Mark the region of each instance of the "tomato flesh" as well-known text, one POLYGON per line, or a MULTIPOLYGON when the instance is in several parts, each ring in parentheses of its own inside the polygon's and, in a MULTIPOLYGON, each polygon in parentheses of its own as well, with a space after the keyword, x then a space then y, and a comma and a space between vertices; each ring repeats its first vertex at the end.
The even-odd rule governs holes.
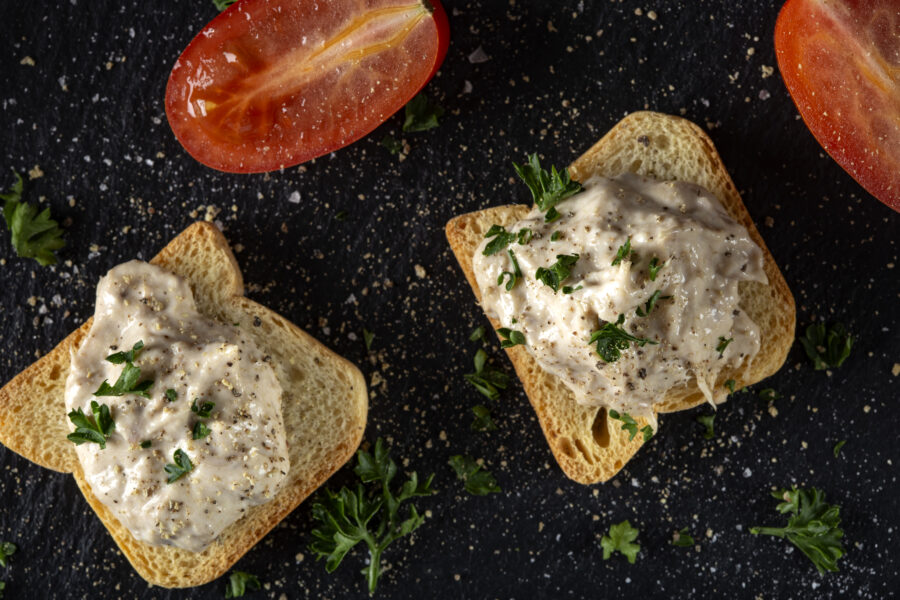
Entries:
POLYGON ((778 64, 786 85, 806 124, 825 150, 870 193, 895 210, 900 211, 900 6, 896 0, 789 0, 780 11, 776 25, 775 45, 778 64))
POLYGON ((369 133, 407 103, 434 76, 446 53, 448 41, 447 17, 437 0, 241 0, 210 22, 190 44, 175 63, 166 89, 166 114, 179 143, 199 162, 222 171, 245 173, 269 171, 294 165, 343 147, 369 133))

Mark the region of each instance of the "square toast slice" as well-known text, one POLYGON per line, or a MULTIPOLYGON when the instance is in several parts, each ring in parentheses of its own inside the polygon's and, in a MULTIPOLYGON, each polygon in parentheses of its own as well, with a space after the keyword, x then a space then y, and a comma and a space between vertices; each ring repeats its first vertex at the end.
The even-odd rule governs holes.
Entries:
POLYGON ((242 274, 223 234, 212 223, 198 222, 191 225, 165 247, 151 262, 185 278, 190 283, 199 312, 224 323, 239 323, 245 333, 272 359, 272 365, 283 390, 282 407, 291 467, 284 487, 271 501, 248 509, 246 516, 229 526, 214 543, 199 554, 169 546, 152 546, 137 540, 92 493, 83 475, 73 444, 65 438, 70 430, 63 396, 72 353, 76 351, 91 327, 92 318, 0 389, 0 442, 29 460, 52 470, 73 474, 81 491, 132 565, 148 583, 168 588, 196 586, 218 578, 353 455, 362 438, 367 419, 368 399, 364 377, 353 364, 334 353, 302 330, 270 310, 244 297, 242 274))
MULTIPOLYGON (((764 254, 764 269, 769 283, 743 282, 739 283, 740 305, 760 328, 761 348, 747 372, 726 370, 720 374, 717 386, 732 378, 738 388, 756 383, 778 371, 785 360, 794 339, 795 309, 793 296, 743 203, 711 140, 698 126, 684 119, 655 112, 644 111, 629 114, 568 168, 573 179, 583 182, 595 175, 612 177, 629 172, 665 180, 680 180, 700 185, 715 194, 731 217, 744 226, 764 254)), ((543 370, 523 346, 513 346, 506 351, 534 409, 554 457, 569 478, 584 484, 603 482, 614 476, 643 445, 642 435, 629 440, 629 434, 621 429, 620 423, 609 419, 605 407, 578 405, 572 391, 557 377, 543 370)), ((531 210, 526 205, 506 205, 457 216, 446 224, 446 237, 478 301, 480 293, 472 266, 473 255, 491 225, 512 226, 531 210)), ((670 390, 658 407, 659 414, 689 409, 705 402, 705 398, 694 380, 670 390)), ((495 331, 501 325, 491 318, 495 331)), ((640 428, 647 423, 638 418, 640 428)))

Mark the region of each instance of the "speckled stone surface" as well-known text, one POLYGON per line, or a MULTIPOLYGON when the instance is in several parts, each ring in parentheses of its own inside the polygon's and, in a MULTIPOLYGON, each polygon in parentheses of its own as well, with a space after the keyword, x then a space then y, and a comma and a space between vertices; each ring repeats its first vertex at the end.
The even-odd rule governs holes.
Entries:
MULTIPOLYGON (((47 205, 65 225, 67 245, 53 269, 16 257, 0 229, 0 381, 6 381, 91 315, 96 280, 116 263, 150 256, 194 219, 214 219, 235 247, 250 297, 278 311, 360 366, 372 384, 368 440, 386 436, 405 469, 435 474, 436 496, 417 502, 430 516, 413 538, 388 549, 379 598, 885 598, 900 588, 896 535, 900 519, 898 380, 900 307, 900 216, 869 196, 821 150, 800 120, 775 68, 772 34, 779 2, 446 1, 453 37, 445 65, 426 91, 448 110, 439 130, 401 135, 398 115, 352 146, 303 166, 265 175, 239 176, 214 172, 191 160, 171 134, 162 106, 166 79, 177 54, 216 12, 211 2, 5 1, 0 5, 0 188, 13 183, 10 168, 27 173, 25 199, 47 205), (695 418, 709 408, 662 417, 660 432, 612 482, 588 488, 567 480, 554 462, 520 386, 512 385, 492 407, 498 431, 470 432, 471 407, 486 400, 463 380, 476 349, 467 334, 485 321, 443 239, 443 224, 457 213, 530 198, 509 165, 534 150, 558 166, 570 162, 627 112, 644 108, 685 115, 708 130, 796 296, 800 328, 817 318, 846 322, 858 341, 846 365, 831 373, 815 372, 798 346, 781 372, 766 383, 784 396, 770 404, 751 393, 738 394, 717 411, 715 440, 704 440, 695 418), (748 526, 782 523, 768 491, 789 484, 821 487, 841 507, 848 551, 838 573, 820 577, 808 560, 782 540, 749 536, 748 526), (504 491, 487 497, 467 496, 446 462, 457 452, 483 458, 504 491), (598 538, 624 518, 639 528, 642 549, 635 566, 618 556, 604 563, 598 538), (402 162, 377 143, 388 132, 407 140, 410 155, 402 162), (672 532, 687 526, 699 542, 694 549, 671 546, 672 532), (371 352, 361 342, 363 327, 376 333, 371 352), (838 458, 831 450, 839 440, 848 440, 838 458)), ((0 447, 0 536, 21 548, 1 574, 8 598, 222 598, 224 579, 193 590, 151 589, 135 574, 79 493, 72 478, 49 472, 0 447)), ((330 576, 308 551, 311 511, 304 503, 235 566, 266 582, 258 598, 365 598, 360 549, 330 576)), ((327 484, 336 487, 353 479, 346 468, 327 484)), ((490 352, 507 372, 512 370, 495 345, 490 352)))

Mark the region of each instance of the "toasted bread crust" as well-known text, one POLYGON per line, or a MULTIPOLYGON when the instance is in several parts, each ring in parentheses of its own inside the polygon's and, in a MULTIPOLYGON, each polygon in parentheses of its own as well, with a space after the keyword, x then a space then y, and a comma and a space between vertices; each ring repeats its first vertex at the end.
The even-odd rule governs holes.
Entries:
POLYGON ((169 243, 151 262, 186 278, 190 282, 200 313, 225 322, 239 322, 246 332, 271 358, 283 392, 282 405, 291 465, 286 486, 268 503, 251 508, 247 515, 227 528, 211 546, 199 554, 167 546, 152 546, 138 541, 93 494, 83 474, 72 444, 65 439, 69 432, 64 401, 64 393, 71 353, 77 349, 91 326, 91 319, 71 334, 56 347, 0 389, 0 443, 44 467, 73 474, 81 491, 132 565, 150 583, 164 587, 187 587, 203 584, 222 575, 284 517, 352 457, 361 440, 366 422, 368 401, 364 377, 357 368, 272 311, 243 297, 242 275, 225 238, 214 225, 198 221, 169 243))
MULTIPOLYGON (((637 112, 627 116, 568 168, 573 178, 581 182, 595 175, 611 177, 627 172, 669 180, 683 180, 700 185, 715 194, 730 215, 745 227, 764 253, 764 269, 769 283, 742 282, 739 286, 740 305, 760 328, 762 349, 747 370, 726 371, 720 374, 718 386, 733 378, 738 388, 753 384, 776 372, 784 362, 794 339, 795 317, 794 299, 783 277, 754 224, 710 139, 700 128, 685 119, 651 112, 637 112)), ((571 391, 556 377, 542 370, 525 348, 511 347, 507 352, 531 402, 554 456, 567 476, 576 481, 587 484, 605 481, 615 475, 643 444, 639 435, 632 441, 615 421, 607 421, 605 409, 578 405, 571 391)), ((511 225, 526 215, 530 208, 523 205, 509 205, 461 215, 451 220, 446 227, 447 239, 479 302, 480 293, 472 267, 472 256, 491 224, 511 225)), ((690 409, 706 401, 693 379, 668 393, 657 409, 661 413, 690 409)), ((492 320, 495 330, 500 325, 492 320)))

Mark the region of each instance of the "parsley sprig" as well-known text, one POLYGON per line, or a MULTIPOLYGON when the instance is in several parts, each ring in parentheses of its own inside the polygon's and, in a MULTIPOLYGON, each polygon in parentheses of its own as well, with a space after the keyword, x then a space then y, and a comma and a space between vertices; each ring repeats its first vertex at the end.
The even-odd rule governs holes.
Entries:
POLYGON ((813 562, 821 575, 826 571, 838 571, 837 562, 846 552, 841 542, 844 533, 840 526, 839 506, 828 504, 825 500, 825 494, 816 488, 802 489, 793 486, 791 490, 783 489, 773 492, 771 496, 782 501, 776 508, 781 514, 790 514, 787 527, 754 527, 750 529, 751 534, 771 535, 787 539, 796 546, 813 562))
POLYGON ((95 401, 91 401, 92 417, 84 414, 83 410, 79 408, 68 413, 68 417, 75 426, 75 431, 67 435, 67 439, 77 445, 88 442, 96 443, 100 446, 101 450, 106 448, 106 441, 115 429, 115 423, 106 404, 99 404, 95 401))
POLYGON ((572 180, 566 168, 558 171, 554 165, 549 173, 541 167, 539 159, 536 153, 528 156, 528 163, 521 165, 513 163, 514 168, 519 176, 530 189, 535 203, 540 210, 545 213, 545 222, 551 222, 561 217, 556 207, 562 201, 582 191, 581 184, 572 180))
POLYGON ((623 422, 621 429, 629 433, 630 434, 629 441, 633 441, 639 430, 642 434, 644 443, 650 440, 654 434, 654 430, 649 424, 639 429, 637 423, 633 417, 627 413, 620 413, 614 409, 610 409, 607 414, 612 418, 623 422))
POLYGON ((557 261, 548 268, 540 267, 535 271, 535 279, 542 282, 553 290, 554 293, 558 292, 561 283, 570 276, 572 269, 579 259, 578 253, 573 255, 556 255, 557 261))
POLYGON ((513 267, 513 271, 503 271, 497 281, 498 286, 502 285, 505 277, 509 278, 506 284, 505 289, 510 292, 515 287, 517 283, 523 276, 517 260, 511 249, 506 251, 511 261, 513 267))
POLYGON ((589 341, 589 345, 596 345, 596 352, 606 363, 613 363, 621 357, 621 351, 629 348, 630 344, 634 343, 641 347, 647 344, 655 345, 659 343, 648 338, 639 338, 630 334, 621 327, 624 322, 624 315, 620 314, 616 322, 607 322, 598 330, 593 332, 589 341))
POLYGON ((673 533, 673 538, 671 544, 678 547, 689 547, 694 545, 694 538, 690 535, 688 527, 685 527, 673 533))
POLYGON ((61 249, 66 244, 62 238, 63 232, 56 221, 50 218, 50 209, 46 208, 39 213, 37 206, 21 201, 23 181, 20 175, 14 171, 17 180, 8 193, 0 194, 0 200, 4 201, 3 216, 11 236, 12 245, 18 256, 25 258, 33 258, 42 266, 52 265, 58 261, 54 251, 61 249))
POLYGON ((492 493, 497 493, 502 492, 493 475, 474 459, 467 455, 453 455, 450 460, 450 464, 455 471, 458 479, 464 481, 466 491, 474 495, 483 496, 492 493))
POLYGON ((611 557, 612 553, 617 551, 626 557, 630 564, 634 564, 640 548, 640 544, 634 543, 638 536, 639 530, 631 526, 630 521, 626 520, 618 524, 612 525, 609 530, 609 535, 604 535, 601 539, 601 546, 603 550, 603 559, 607 560, 611 557))
POLYGON ((326 489, 312 507, 313 518, 320 523, 312 532, 313 540, 309 547, 318 559, 326 559, 326 571, 330 573, 337 569, 346 554, 362 541, 369 549, 369 562, 364 570, 370 594, 374 593, 382 571, 381 556, 385 549, 396 540, 412 533, 424 522, 425 517, 419 514, 414 505, 409 505, 408 517, 403 519, 400 514, 400 504, 414 497, 431 495, 433 474, 420 483, 414 471, 399 488, 391 485, 398 471, 397 465, 389 456, 389 451, 380 438, 376 441, 374 455, 362 450, 357 451, 358 465, 353 469, 362 482, 353 489, 343 487, 336 493, 326 489), (366 487, 362 484, 373 484, 366 487))
POLYGON ((488 256, 495 254, 503 250, 511 243, 516 242, 520 245, 526 245, 531 241, 533 234, 531 228, 524 228, 516 232, 507 232, 504 226, 493 224, 484 237, 487 238, 493 238, 485 247, 482 254, 488 256))
POLYGON ((850 353, 853 341, 851 336, 840 322, 827 328, 823 322, 807 326, 805 337, 798 338, 807 355, 813 362, 815 370, 821 370, 829 368, 836 368, 842 365, 850 353))
POLYGON ((493 401, 499 398, 499 391, 507 388, 509 381, 509 376, 503 372, 490 366, 487 362, 488 354, 482 349, 478 349, 475 355, 474 360, 475 372, 464 375, 465 379, 474 386, 481 393, 493 401))

